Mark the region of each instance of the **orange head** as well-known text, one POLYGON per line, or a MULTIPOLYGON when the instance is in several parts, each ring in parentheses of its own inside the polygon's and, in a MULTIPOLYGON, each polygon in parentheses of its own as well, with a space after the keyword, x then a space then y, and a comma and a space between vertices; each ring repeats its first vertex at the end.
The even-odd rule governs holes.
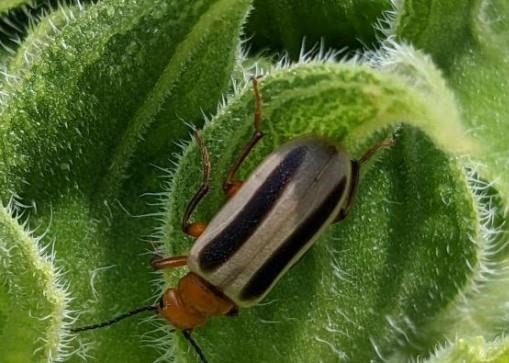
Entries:
POLYGON ((210 316, 216 316, 227 315, 236 310, 236 305, 218 291, 211 286, 200 277, 191 272, 181 279, 177 288, 166 290, 159 302, 158 313, 172 324, 176 328, 180 330, 190 330, 204 325, 210 316))

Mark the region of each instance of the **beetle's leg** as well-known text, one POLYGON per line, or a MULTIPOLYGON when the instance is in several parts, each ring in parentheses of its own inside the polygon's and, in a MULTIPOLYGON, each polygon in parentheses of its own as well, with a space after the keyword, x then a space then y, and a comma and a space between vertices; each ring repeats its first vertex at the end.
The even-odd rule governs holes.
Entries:
POLYGON ((203 223, 190 223, 191 216, 199 203, 209 191, 210 177, 210 169, 211 169, 208 151, 200 136, 199 132, 195 129, 194 136, 200 150, 202 159, 203 177, 201 186, 190 201, 187 206, 182 219, 182 230, 187 234, 194 237, 199 237, 205 229, 207 225, 203 223))
POLYGON ((363 154, 359 160, 358 160, 360 164, 364 164, 366 162, 374 155, 382 149, 388 147, 394 146, 396 142, 395 141, 395 140, 391 138, 392 139, 387 139, 375 145, 369 149, 363 154))
POLYGON ((366 163, 369 159, 383 148, 392 146, 396 143, 394 139, 387 139, 375 145, 366 151, 361 157, 358 161, 354 160, 352 162, 352 172, 351 183, 347 198, 348 198, 345 207, 342 209, 340 211, 333 223, 336 223, 344 219, 348 215, 352 208, 355 198, 357 194, 360 176, 360 168, 362 164, 366 163))
POLYGON ((353 159, 351 168, 352 170, 350 187, 348 192, 346 205, 343 209, 342 208, 333 223, 336 223, 344 219, 348 215, 351 210, 354 201, 357 194, 359 182, 360 170, 360 162, 353 159))
POLYGON ((251 137, 251 138, 242 151, 231 168, 223 185, 223 189, 229 198, 234 195, 239 190, 243 182, 235 180, 236 174, 242 164, 258 142, 264 135, 261 130, 262 114, 262 99, 259 87, 259 82, 257 78, 253 78, 252 80, 255 97, 255 102, 254 125, 255 130, 251 137))
POLYGON ((151 266, 156 270, 167 269, 171 269, 180 267, 188 265, 187 264, 187 256, 174 256, 172 257, 155 259, 151 261, 151 266))

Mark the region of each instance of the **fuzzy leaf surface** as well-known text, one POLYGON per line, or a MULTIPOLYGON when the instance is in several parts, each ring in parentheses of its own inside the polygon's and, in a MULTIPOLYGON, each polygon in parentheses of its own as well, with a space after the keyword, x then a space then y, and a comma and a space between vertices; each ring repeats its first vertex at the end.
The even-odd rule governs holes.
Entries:
POLYGON ((398 38, 410 42, 430 55, 443 71, 450 85, 454 89, 461 104, 464 119, 472 135, 478 139, 482 148, 477 156, 485 165, 484 176, 495 183, 505 197, 509 198, 509 143, 507 137, 509 130, 509 61, 509 2, 503 0, 433 1, 411 0, 404 2, 398 14, 395 26, 395 31, 398 38))
POLYGON ((322 40, 325 47, 340 49, 344 47, 355 48, 376 43, 375 31, 374 26, 384 11, 390 9, 390 1, 384 0, 358 0, 354 1, 328 0, 318 2, 311 0, 300 0, 296 1, 288 0, 277 1, 263 0, 255 0, 254 5, 254 10, 247 25, 247 33, 253 36, 252 42, 255 51, 267 48, 280 51, 287 51, 294 59, 298 58, 304 39, 308 49, 322 40))
MULTIPOLYGON (((476 263, 477 255, 476 246, 469 240, 477 235, 478 217, 461 166, 449 154, 471 147, 461 128, 452 97, 435 68, 420 54, 408 49, 399 49, 387 63, 392 65, 390 69, 376 71, 364 65, 350 64, 303 65, 275 72, 263 79, 262 85, 265 138, 250 157, 241 174, 243 178, 269 153, 284 142, 304 134, 322 135, 344 144, 354 157, 385 137, 400 123, 407 125, 398 132, 396 145, 364 168, 358 198, 351 214, 345 222, 329 227, 299 264, 290 270, 261 305, 242 311, 237 319, 212 319, 205 328, 195 331, 194 336, 211 362, 254 362, 371 361, 400 349, 418 328, 442 312, 471 276, 469 265, 476 263)), ((251 89, 247 87, 206 126, 203 134, 210 152, 213 171, 212 192, 199 208, 195 221, 209 221, 224 202, 221 185, 229 166, 252 131, 253 97, 251 89)), ((185 151, 177 170, 169 197, 167 220, 163 238, 168 254, 185 254, 193 243, 177 229, 184 207, 200 181, 199 155, 194 145, 185 151)), ((194 362, 196 358, 188 353, 188 346, 182 340, 179 352, 182 361, 194 362)), ((168 277, 170 286, 175 284, 176 277, 173 271, 168 277)))
MULTIPOLYGON (((394 28, 397 38, 411 43, 429 54, 442 70, 446 79, 458 99, 468 132, 478 142, 479 151, 472 155, 474 170, 483 180, 481 187, 483 193, 490 190, 487 196, 482 197, 485 211, 484 230, 484 240, 481 244, 480 262, 471 268, 476 276, 469 290, 452 304, 444 316, 433 324, 432 329, 451 340, 461 338, 467 341, 481 337, 487 341, 486 346, 491 345, 493 340, 509 331, 509 313, 507 309, 509 298, 507 283, 509 276, 509 250, 506 245, 509 238, 508 222, 509 174, 509 144, 507 135, 509 131, 509 26, 509 2, 502 0, 489 1, 481 0, 457 1, 430 1, 410 0, 404 2, 398 10, 394 28)), ((472 362, 468 353, 464 359, 472 362)))
MULTIPOLYGON (((162 189, 161 170, 177 147, 174 142, 186 136, 189 130, 182 120, 200 123, 202 112, 212 112, 228 86, 239 44, 240 29, 250 1, 214 0, 193 1, 183 5, 177 1, 147 0, 139 1, 107 0, 81 11, 68 9, 63 21, 61 12, 57 12, 37 27, 9 65, 10 82, 5 82, 0 119, 0 192, 4 203, 15 192, 23 205, 30 206, 30 226, 44 225, 49 228, 47 238, 55 241, 56 264, 65 271, 73 301, 68 308, 80 316, 76 326, 99 322, 139 306, 153 303, 153 297, 160 292, 151 287, 152 276, 149 267, 151 246, 147 238, 153 231, 159 209, 154 200, 140 197, 143 193, 158 192, 162 189)), ((139 324, 139 318, 118 324, 115 328, 82 333, 72 349, 80 349, 69 361, 81 361, 89 355, 102 362, 135 362, 155 360, 160 355, 147 333, 155 328, 150 324, 139 324)), ((36 295, 27 293, 27 303, 35 303, 36 295)))
POLYGON ((40 250, 39 240, 26 231, 24 227, 19 224, 19 220, 12 217, 13 211, 1 206, 0 211, 0 338, 2 342, 0 346, 0 358, 6 363, 51 361, 58 356, 64 344, 62 331, 63 327, 64 313, 66 306, 66 293, 59 278, 52 261, 46 254, 42 256, 40 250))
POLYGON ((0 4, 0 15, 3 13, 7 12, 20 6, 28 4, 32 2, 31 0, 3 0, 0 4))
POLYGON ((509 342, 507 338, 499 338, 487 343, 483 337, 474 337, 476 338, 462 339, 458 339, 444 347, 440 348, 433 356, 423 361, 423 363, 459 363, 463 362, 476 363, 503 363, 509 361, 509 342))

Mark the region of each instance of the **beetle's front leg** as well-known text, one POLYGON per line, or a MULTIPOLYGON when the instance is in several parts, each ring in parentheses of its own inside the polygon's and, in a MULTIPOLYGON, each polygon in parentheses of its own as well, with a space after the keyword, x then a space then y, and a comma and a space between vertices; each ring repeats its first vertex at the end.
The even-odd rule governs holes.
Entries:
MULTIPOLYGON (((208 151, 198 131, 195 129, 194 136, 201 154, 203 174, 201 186, 189 202, 184 213, 181 226, 184 233, 188 234, 190 236, 197 238, 203 233, 207 226, 207 223, 194 223, 190 222, 191 216, 202 199, 205 197, 209 190, 210 178, 210 164, 208 151)), ((162 258, 157 258, 151 261, 152 267, 157 270, 177 268, 187 265, 187 256, 172 256, 174 257, 162 258)))
POLYGON ((203 233, 207 226, 207 223, 191 223, 190 220, 193 213, 200 202, 207 194, 209 190, 210 180, 210 172, 211 168, 210 164, 208 151, 198 131, 195 131, 194 136, 200 150, 202 159, 202 168, 203 170, 202 183, 200 187, 188 204, 184 213, 182 220, 182 225, 181 225, 183 232, 193 237, 198 238, 203 233))
POLYGON ((261 131, 262 113, 262 99, 259 87, 259 82, 257 78, 252 79, 255 97, 254 132, 251 138, 242 151, 231 168, 223 185, 223 189, 226 195, 230 198, 239 190, 243 183, 244 182, 236 180, 236 175, 241 166, 255 146, 263 136, 263 132, 261 131))
POLYGON ((186 266, 187 264, 187 256, 171 256, 173 257, 163 258, 158 258, 151 261, 151 265, 155 270, 170 269, 186 266))

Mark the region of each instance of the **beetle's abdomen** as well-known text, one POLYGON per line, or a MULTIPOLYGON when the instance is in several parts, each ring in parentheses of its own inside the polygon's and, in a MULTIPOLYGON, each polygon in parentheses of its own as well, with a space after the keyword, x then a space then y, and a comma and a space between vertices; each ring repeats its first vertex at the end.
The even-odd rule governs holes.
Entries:
POLYGON ((191 270, 219 289, 239 306, 245 307, 255 304, 263 298, 277 281, 307 250, 323 228, 333 221, 346 200, 346 195, 351 183, 351 161, 348 155, 326 139, 308 137, 298 140, 285 145, 270 155, 251 175, 236 195, 231 198, 214 218, 192 248, 188 262, 191 270))

